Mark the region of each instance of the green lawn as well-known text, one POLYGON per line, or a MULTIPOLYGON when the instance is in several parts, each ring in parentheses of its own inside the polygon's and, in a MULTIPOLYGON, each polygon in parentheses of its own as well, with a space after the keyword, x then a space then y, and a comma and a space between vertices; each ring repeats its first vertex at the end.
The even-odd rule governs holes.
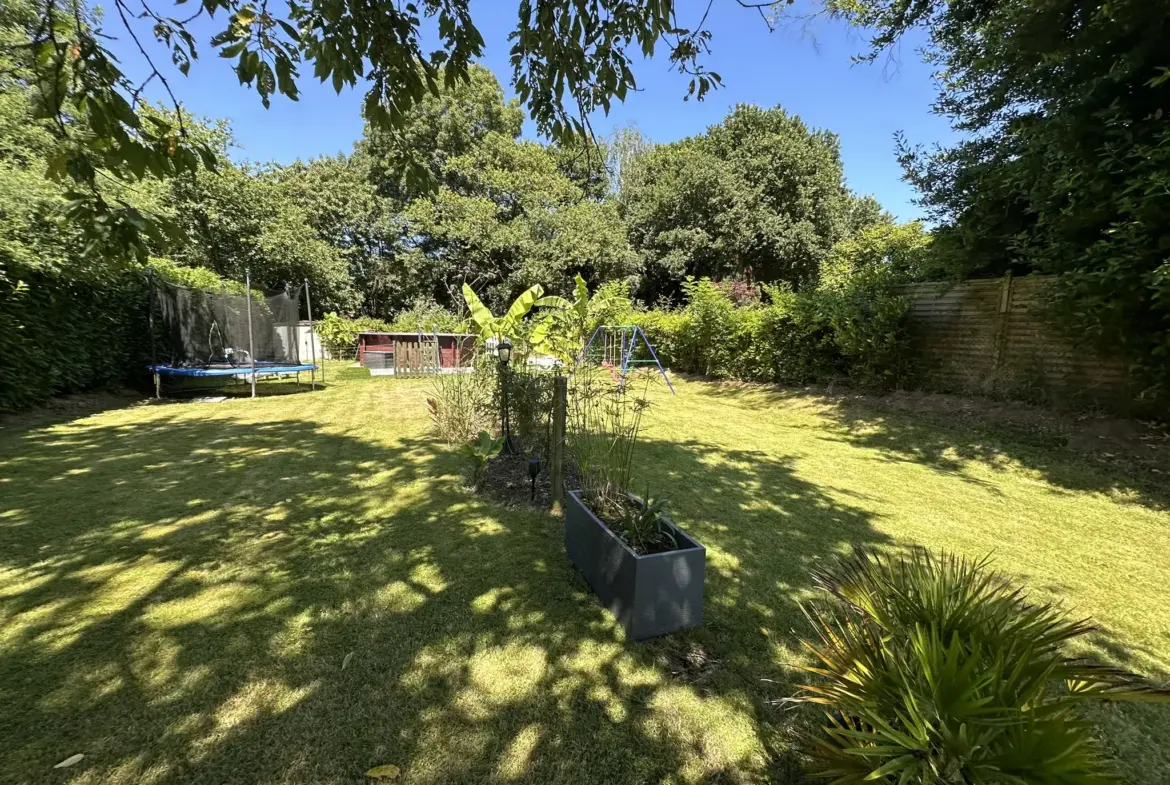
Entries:
MULTIPOLYGON (((1039 438, 984 428, 951 427, 914 412, 876 414, 863 403, 678 380, 678 397, 658 389, 637 474, 672 502, 675 519, 708 547, 706 624, 699 630, 644 644, 629 644, 566 562, 558 520, 539 513, 504 509, 463 489, 461 459, 428 436, 424 381, 333 378, 325 391, 210 404, 136 405, 52 424, 8 424, 0 433, 0 783, 358 783, 375 764, 395 764, 405 783, 799 782, 796 732, 804 717, 777 702, 790 694, 809 565, 854 544, 893 548, 917 543, 978 556, 994 550, 997 566, 1101 622, 1095 653, 1162 679, 1170 672, 1170 491, 1039 438), (51 767, 76 752, 87 757, 69 770, 51 767)), ((1093 715, 1131 783, 1170 782, 1170 705, 1099 708, 1093 715)))

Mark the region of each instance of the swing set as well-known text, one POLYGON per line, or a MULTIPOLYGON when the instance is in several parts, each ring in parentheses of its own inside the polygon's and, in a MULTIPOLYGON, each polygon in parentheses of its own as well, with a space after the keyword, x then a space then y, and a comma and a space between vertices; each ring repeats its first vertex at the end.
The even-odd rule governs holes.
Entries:
POLYGON ((656 366, 672 393, 676 393, 652 345, 640 326, 636 325, 603 325, 596 329, 586 345, 581 356, 582 362, 595 363, 607 368, 620 372, 619 388, 624 387, 627 374, 632 367, 643 365, 652 365, 656 366), (638 355, 639 344, 643 345, 648 352, 649 358, 638 355))

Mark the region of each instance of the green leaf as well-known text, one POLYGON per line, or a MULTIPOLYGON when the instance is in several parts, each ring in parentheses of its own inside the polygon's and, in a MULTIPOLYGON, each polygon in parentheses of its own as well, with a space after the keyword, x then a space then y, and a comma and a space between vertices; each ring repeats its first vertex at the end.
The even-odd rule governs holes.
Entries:
POLYGON ((502 319, 512 325, 516 325, 532 309, 543 294, 543 287, 537 283, 518 296, 502 319))

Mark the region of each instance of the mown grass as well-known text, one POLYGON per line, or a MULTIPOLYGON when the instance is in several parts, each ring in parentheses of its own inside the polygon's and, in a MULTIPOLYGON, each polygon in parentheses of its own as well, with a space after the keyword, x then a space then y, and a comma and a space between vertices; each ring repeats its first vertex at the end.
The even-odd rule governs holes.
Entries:
MULTIPOLYGON (((8 424, 0 435, 0 783, 351 783, 376 764, 395 764, 406 783, 800 782, 797 733, 808 718, 778 702, 792 691, 810 564, 856 544, 893 548, 916 544, 980 555, 994 550, 997 566, 1102 623, 1093 653, 1164 679, 1170 668, 1170 493, 1154 482, 1121 474, 1052 445, 867 409, 838 400, 677 380, 678 397, 656 389, 637 475, 672 502, 673 517, 708 547, 707 621, 701 629, 646 644, 629 644, 566 562, 557 520, 537 512, 505 509, 464 490, 462 460, 427 434, 424 382, 334 374, 325 391, 221 402, 132 406, 55 423, 8 424), (87 756, 71 769, 51 767, 76 752, 87 756)), ((1170 707, 1112 705, 1094 714, 1122 773, 1134 784, 1170 781, 1170 707)))

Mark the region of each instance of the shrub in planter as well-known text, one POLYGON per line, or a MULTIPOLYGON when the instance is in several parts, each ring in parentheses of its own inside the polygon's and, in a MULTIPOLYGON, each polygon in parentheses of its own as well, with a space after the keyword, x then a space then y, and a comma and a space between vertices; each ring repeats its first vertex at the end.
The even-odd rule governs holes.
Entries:
POLYGON ((1067 656, 1066 642, 1094 631, 1088 622, 1071 620, 1050 605, 1034 604, 986 563, 918 550, 909 555, 888 557, 860 552, 814 572, 814 581, 834 598, 830 602, 805 608, 818 637, 804 643, 818 662, 804 669, 819 677, 802 687, 794 701, 816 704, 827 710, 823 733, 810 740, 815 772, 837 783, 959 784, 1102 783, 1114 781, 1088 727, 1076 710, 1082 701, 1106 699, 1166 700, 1170 695, 1123 671, 1067 656))
POLYGON ((565 512, 565 543, 567 554, 605 606, 613 612, 631 639, 639 640, 701 624, 706 550, 673 523, 665 514, 665 502, 637 498, 630 493, 634 450, 648 400, 629 393, 630 385, 619 389, 600 375, 576 374, 570 402, 569 449, 578 469, 582 489, 569 492, 565 512))

